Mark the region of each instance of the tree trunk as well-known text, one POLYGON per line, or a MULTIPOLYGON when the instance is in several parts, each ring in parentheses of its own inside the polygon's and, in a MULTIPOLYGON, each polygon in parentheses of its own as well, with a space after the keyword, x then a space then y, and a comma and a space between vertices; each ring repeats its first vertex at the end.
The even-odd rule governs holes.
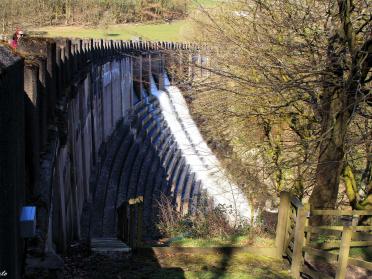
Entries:
MULTIPOLYGON (((344 39, 336 33, 329 38, 327 53, 328 64, 323 75, 323 92, 321 96, 319 113, 322 117, 319 155, 316 173, 316 183, 310 198, 311 209, 335 209, 338 194, 340 178, 343 165, 345 136, 350 118, 350 109, 348 105, 348 93, 345 84, 344 76, 345 52, 346 48, 344 39)), ((316 225, 329 219, 330 218, 314 217, 310 221, 316 225)))
MULTIPOLYGON (((344 141, 350 115, 347 108, 347 100, 345 92, 340 88, 330 88, 325 92, 322 102, 322 113, 323 117, 322 124, 320 146, 320 151, 316 173, 316 184, 311 195, 310 199, 311 209, 334 209, 336 204, 338 194, 341 171, 342 171, 344 154, 344 141)), ((319 223, 325 220, 321 218, 314 218, 312 222, 319 223)))

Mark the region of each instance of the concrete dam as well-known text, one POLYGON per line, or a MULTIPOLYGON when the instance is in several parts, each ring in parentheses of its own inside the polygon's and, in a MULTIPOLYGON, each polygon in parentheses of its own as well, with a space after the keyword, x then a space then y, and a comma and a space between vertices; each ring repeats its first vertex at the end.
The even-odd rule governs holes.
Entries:
POLYGON ((59 257, 71 243, 82 238, 94 240, 101 245, 108 239, 118 239, 134 247, 145 238, 157 237, 158 205, 162 196, 167 197, 178 211, 190 215, 202 204, 209 206, 223 205, 232 208, 233 214, 227 216, 231 222, 240 221, 250 222, 252 217, 248 201, 238 187, 232 183, 222 169, 217 159, 204 141, 190 114, 178 84, 190 86, 195 79, 205 74, 203 63, 208 63, 202 48, 194 45, 163 42, 148 42, 25 38, 21 40, 16 52, 4 45, 0 46, 0 269, 5 269, 11 278, 20 278, 25 259, 25 250, 35 258, 32 264, 43 266, 45 261, 58 262, 59 257))

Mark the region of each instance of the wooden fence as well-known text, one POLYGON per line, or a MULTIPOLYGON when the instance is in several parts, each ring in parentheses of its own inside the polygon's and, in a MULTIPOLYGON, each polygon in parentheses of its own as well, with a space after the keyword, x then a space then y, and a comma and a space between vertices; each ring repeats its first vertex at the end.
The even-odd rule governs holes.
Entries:
POLYGON ((131 199, 124 203, 117 209, 118 219, 118 238, 133 248, 137 248, 142 246, 143 221, 143 197, 139 195, 139 197, 131 199))
POLYGON ((308 261, 322 259, 323 264, 325 262, 335 267, 335 278, 340 279, 345 278, 348 264, 364 268, 372 271, 372 262, 349 257, 350 247, 367 247, 372 246, 372 226, 362 226, 357 224, 360 217, 372 215, 372 210, 310 210, 307 204, 303 205, 296 197, 292 197, 284 191, 281 195, 276 238, 277 256, 280 257, 284 256, 288 258, 291 264, 291 273, 296 278, 300 278, 302 274, 315 278, 333 278, 312 268, 308 261), (313 226, 309 224, 309 218, 315 216, 328 216, 328 220, 332 225, 327 224, 318 226, 313 226))

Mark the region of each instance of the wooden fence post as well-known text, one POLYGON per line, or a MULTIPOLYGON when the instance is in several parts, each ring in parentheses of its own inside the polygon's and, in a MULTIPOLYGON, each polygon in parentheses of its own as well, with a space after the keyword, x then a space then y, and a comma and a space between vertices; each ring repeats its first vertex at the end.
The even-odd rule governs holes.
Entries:
POLYGON ((276 237, 275 244, 277 251, 277 257, 281 259, 284 253, 285 248, 284 245, 287 234, 287 228, 288 216, 290 209, 290 194, 284 191, 280 193, 280 202, 279 207, 278 220, 276 230, 276 237))
POLYGON ((343 230, 342 237, 339 254, 337 267, 335 279, 344 279, 346 275, 347 268, 349 255, 350 245, 351 240, 352 236, 352 227, 344 227, 343 230))
MULTIPOLYGON (((310 217, 310 205, 311 204, 307 203, 303 205, 305 206, 304 207, 306 211, 306 217, 307 217, 305 221, 305 227, 309 227, 310 223, 310 221, 308 217, 310 217)), ((304 246, 305 246, 311 242, 311 231, 309 230, 306 234, 305 243, 304 241, 304 246)))
POLYGON ((305 207, 299 207, 298 209, 296 221, 293 253, 292 257, 291 270, 292 276, 295 278, 300 278, 300 273, 302 268, 303 260, 303 249, 305 234, 305 228, 307 216, 307 208, 305 207))

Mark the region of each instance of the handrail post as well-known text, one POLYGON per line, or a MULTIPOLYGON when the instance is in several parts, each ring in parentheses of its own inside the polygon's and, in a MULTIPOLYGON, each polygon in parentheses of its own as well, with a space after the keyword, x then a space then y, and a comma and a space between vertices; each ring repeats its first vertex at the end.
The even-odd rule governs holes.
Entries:
POLYGON ((277 257, 280 258, 283 256, 285 247, 284 246, 285 240, 287 236, 287 226, 288 216, 290 208, 290 194, 284 191, 280 193, 280 203, 279 207, 278 220, 276 230, 276 237, 275 244, 277 251, 277 257))
POLYGON ((336 273, 335 279, 344 279, 346 275, 347 268, 349 255, 351 238, 352 238, 352 227, 344 227, 343 230, 342 237, 339 254, 338 257, 338 261, 336 273))
POLYGON ((291 267, 291 272, 293 277, 296 278, 300 278, 300 273, 302 268, 303 260, 303 248, 305 236, 305 228, 307 216, 307 208, 303 206, 298 208, 295 230, 294 244, 292 260, 291 267))

